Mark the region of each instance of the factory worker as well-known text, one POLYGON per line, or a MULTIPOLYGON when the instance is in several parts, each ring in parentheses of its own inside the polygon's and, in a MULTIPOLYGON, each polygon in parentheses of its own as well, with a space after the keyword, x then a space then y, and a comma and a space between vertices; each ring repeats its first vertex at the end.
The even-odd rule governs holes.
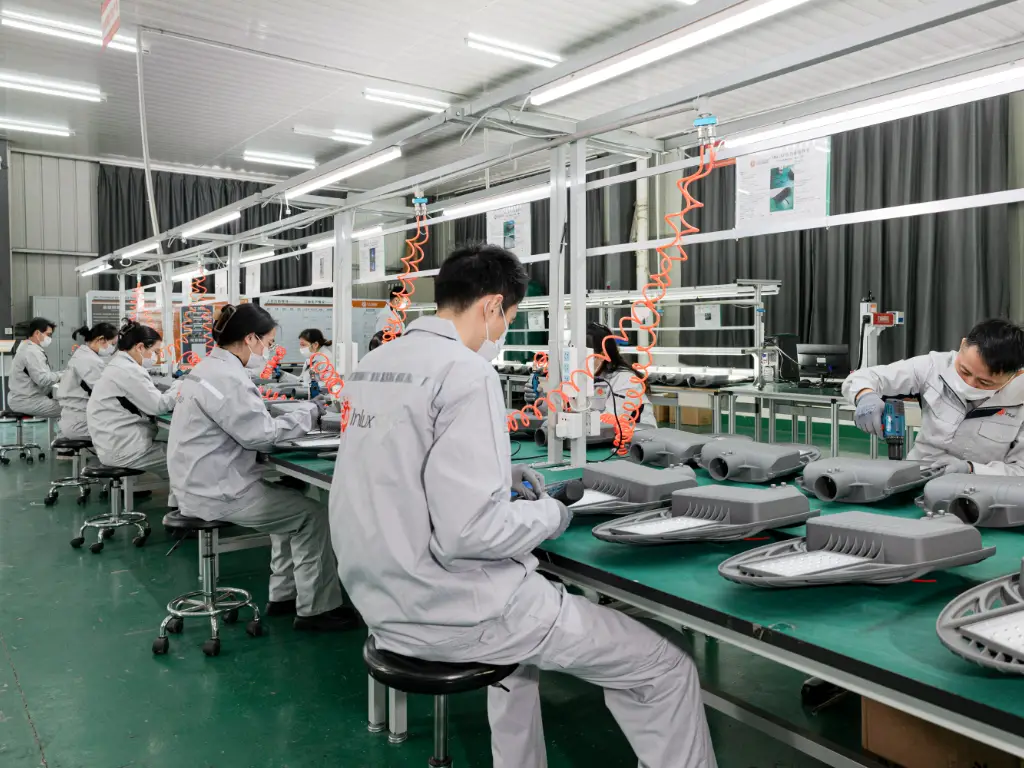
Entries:
POLYGON ((993 319, 978 323, 962 341, 958 350, 950 352, 934 352, 892 364, 859 370, 852 373, 843 384, 843 393, 856 407, 855 420, 858 428, 882 438, 883 397, 917 396, 921 409, 921 427, 908 459, 930 462, 950 473, 968 473, 1024 476, 1024 377, 1019 376, 1024 364, 1024 329, 1005 320, 993 319))
POLYGON ((13 358, 11 372, 9 377, 8 408, 12 411, 42 418, 56 418, 60 416, 60 405, 53 397, 53 388, 60 380, 62 373, 51 371, 44 350, 51 344, 55 323, 44 318, 37 317, 30 320, 27 338, 20 344, 13 358))
MULTIPOLYGON (((368 344, 368 353, 378 348, 384 344, 384 331, 382 330, 374 334, 368 344)), ((398 333, 398 337, 402 336, 398 333)))
POLYGON ((512 466, 502 389, 491 361, 498 353, 528 285, 525 271, 515 255, 495 245, 476 245, 454 251, 435 278, 436 314, 411 322, 403 336, 366 356, 347 379, 344 393, 353 411, 342 437, 330 497, 331 525, 342 581, 380 648, 423 660, 521 665, 501 686, 487 689, 494 766, 501 768, 546 766, 538 684, 541 669, 568 673, 606 688, 605 701, 646 768, 714 768, 715 762, 704 713, 697 673, 691 660, 668 640, 622 613, 575 596, 536 573, 535 547, 564 533, 572 516, 556 499, 528 492, 526 501, 510 501, 511 490, 524 490, 524 481, 543 494, 543 479, 524 465, 512 466))
POLYGON ((108 466, 143 469, 163 479, 167 478, 166 454, 165 445, 156 441, 158 430, 155 417, 169 412, 175 407, 175 397, 181 381, 175 382, 164 394, 159 391, 149 375, 149 369, 153 367, 162 342, 160 334, 152 327, 126 320, 117 335, 117 351, 103 369, 86 407, 87 424, 95 452, 102 463, 108 466))
POLYGON ((390 325, 389 321, 393 318, 399 322, 399 334, 404 332, 405 326, 402 320, 401 310, 405 309, 408 304, 408 297, 401 285, 395 285, 390 289, 388 306, 382 309, 378 312, 375 327, 375 333, 383 332, 390 325))
POLYGON ((71 337, 82 341, 72 355, 58 385, 55 395, 61 409, 59 431, 64 438, 91 440, 87 424, 86 408, 93 389, 98 381, 106 364, 116 350, 117 328, 111 323, 99 323, 91 329, 86 325, 74 331, 71 337))
POLYGON ((315 328, 311 328, 302 331, 299 335, 299 351, 304 360, 303 368, 299 377, 283 371, 279 379, 282 383, 301 384, 308 387, 315 382, 319 392, 322 377, 314 370, 322 365, 324 360, 333 368, 333 358, 331 351, 332 341, 326 339, 322 331, 315 328))
MULTIPOLYGON (((644 387, 631 381, 635 374, 632 368, 622 357, 615 339, 610 337, 613 333, 608 327, 597 323, 589 323, 587 327, 587 346, 598 354, 603 351, 608 360, 593 358, 590 364, 594 367, 594 393, 590 403, 592 410, 618 418, 631 412, 627 404, 639 408, 639 415, 635 422, 636 429, 657 428, 657 423, 653 409, 644 387), (630 392, 643 392, 640 397, 630 396, 630 392)), ((533 403, 541 397, 543 390, 538 374, 534 374, 527 385, 525 393, 528 403, 533 403)), ((546 413, 546 403, 540 402, 537 407, 546 413)))
POLYGON ((246 371, 263 369, 275 346, 276 323, 267 311, 254 303, 223 307, 213 327, 213 337, 218 344, 184 381, 169 433, 169 465, 171 485, 182 515, 213 521, 223 520, 270 534, 272 544, 269 615, 295 615, 294 629, 322 631, 351 629, 361 625, 353 608, 344 605, 329 534, 327 508, 287 488, 265 484, 258 452, 270 451, 277 442, 306 435, 318 421, 324 410, 316 401, 301 402, 287 415, 272 417, 246 371))

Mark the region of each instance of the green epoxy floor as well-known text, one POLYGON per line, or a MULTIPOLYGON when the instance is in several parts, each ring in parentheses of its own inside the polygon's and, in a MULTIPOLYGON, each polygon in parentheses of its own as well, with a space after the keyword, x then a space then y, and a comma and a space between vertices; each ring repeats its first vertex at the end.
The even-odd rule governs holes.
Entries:
MULTIPOLYGON (((50 477, 68 473, 68 462, 27 465, 18 461, 0 470, 0 764, 4 768, 230 768, 383 767, 424 766, 431 747, 431 701, 413 696, 409 714, 410 740, 397 747, 366 731, 366 680, 360 658, 364 632, 322 636, 293 633, 287 620, 269 620, 270 636, 250 640, 239 623, 222 632, 222 656, 209 660, 199 650, 208 628, 200 622, 189 623, 166 657, 154 657, 150 649, 167 599, 195 585, 195 541, 165 558, 170 543, 158 523, 161 510, 154 501, 142 506, 156 525, 147 548, 135 549, 122 530, 99 556, 67 545, 84 513, 67 492, 52 509, 41 504, 50 477)), ((806 714, 799 705, 800 674, 699 637, 673 635, 697 660, 705 685, 853 748, 859 741, 859 706, 853 698, 817 717, 806 714)), ((548 673, 542 687, 550 766, 557 768, 635 765, 631 752, 604 706, 600 690, 564 676, 548 673)), ((823 765, 750 728, 709 711, 721 768, 819 768, 823 765)), ((451 703, 451 749, 458 767, 490 766, 489 739, 483 693, 456 697, 451 703)), ((223 556, 221 583, 249 589, 265 602, 269 552, 264 548, 223 556)), ((93 513, 102 506, 97 499, 86 508, 93 513)))

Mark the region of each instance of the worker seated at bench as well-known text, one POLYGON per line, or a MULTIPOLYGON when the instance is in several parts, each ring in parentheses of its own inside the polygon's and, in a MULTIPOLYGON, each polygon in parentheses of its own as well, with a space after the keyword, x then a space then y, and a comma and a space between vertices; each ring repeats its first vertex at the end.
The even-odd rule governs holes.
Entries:
POLYGON ((302 331, 299 335, 299 351, 304 360, 303 368, 298 376, 282 371, 276 377, 279 382, 287 384, 299 384, 310 389, 311 397, 326 393, 326 388, 323 384, 323 377, 316 371, 326 364, 328 375, 333 368, 333 359, 330 349, 333 343, 326 338, 320 329, 310 328, 302 331))
POLYGON ((91 441, 87 423, 86 408, 93 389, 99 380, 105 366, 115 352, 118 330, 112 323, 99 323, 91 329, 86 325, 74 331, 71 337, 82 341, 70 358, 56 391, 56 397, 61 409, 59 431, 63 437, 91 441))
MULTIPOLYGON (((109 466, 145 470, 163 480, 167 481, 167 452, 164 443, 157 441, 158 429, 155 418, 174 409, 180 382, 176 382, 165 392, 161 393, 147 371, 155 365, 162 341, 160 334, 152 327, 126 320, 117 335, 117 352, 106 365, 94 387, 86 409, 86 418, 95 453, 103 464, 109 466)), ((175 506, 173 494, 168 499, 169 506, 175 506)))
POLYGON ((491 244, 458 249, 446 260, 435 280, 436 315, 416 319, 401 337, 369 353, 346 380, 345 392, 353 412, 341 440, 330 499, 331 525, 342 581, 381 649, 427 661, 521 665, 515 673, 487 691, 494 766, 501 768, 546 766, 539 692, 540 669, 565 672, 604 687, 606 703, 644 766, 651 768, 713 768, 716 764, 706 723, 697 671, 689 657, 663 637, 624 614, 573 595, 539 575, 533 549, 565 532, 572 515, 559 501, 543 495, 544 480, 526 465, 512 465, 502 389, 492 364, 528 287, 526 271, 512 253, 491 244), (527 500, 510 502, 512 489, 527 500))
POLYGON ((59 383, 62 374, 51 370, 44 351, 51 344, 55 323, 39 316, 29 321, 28 336, 18 347, 13 359, 9 378, 8 409, 14 412, 47 419, 58 418, 61 412, 60 404, 53 396, 53 387, 59 383))
POLYGON ((345 630, 361 626, 357 613, 344 604, 329 533, 326 507, 292 490, 265 484, 258 452, 271 451, 276 443, 308 434, 325 410, 317 401, 307 401, 283 416, 270 415, 259 391, 245 370, 262 371, 275 345, 276 323, 266 310, 252 303, 224 307, 214 324, 213 337, 217 345, 184 379, 171 425, 168 446, 171 485, 182 515, 213 521, 226 521, 270 534, 272 546, 268 615, 295 615, 294 629, 321 631, 345 630))
POLYGON ((892 364, 854 371, 843 383, 843 393, 856 408, 855 422, 860 429, 883 438, 884 397, 917 396, 921 407, 921 427, 908 459, 930 462, 950 473, 1024 476, 1024 380, 1019 375, 1024 365, 1024 329, 1006 320, 992 319, 977 324, 960 343, 959 351, 934 352, 892 364))

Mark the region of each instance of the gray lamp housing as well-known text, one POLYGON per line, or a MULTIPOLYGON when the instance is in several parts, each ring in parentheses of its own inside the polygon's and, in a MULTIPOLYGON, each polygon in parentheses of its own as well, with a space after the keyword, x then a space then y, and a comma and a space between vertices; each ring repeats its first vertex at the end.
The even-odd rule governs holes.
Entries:
POLYGON ((894 494, 914 489, 922 486, 942 472, 922 462, 838 457, 822 459, 808 464, 804 470, 801 484, 804 489, 815 494, 821 500, 827 502, 858 503, 870 503, 882 500, 894 494))
POLYGON ((731 438, 711 441, 704 445, 701 452, 700 465, 707 470, 713 479, 720 481, 726 480, 751 483, 764 483, 798 473, 809 463, 820 456, 820 450, 813 446, 798 444, 767 444, 747 441, 731 438))

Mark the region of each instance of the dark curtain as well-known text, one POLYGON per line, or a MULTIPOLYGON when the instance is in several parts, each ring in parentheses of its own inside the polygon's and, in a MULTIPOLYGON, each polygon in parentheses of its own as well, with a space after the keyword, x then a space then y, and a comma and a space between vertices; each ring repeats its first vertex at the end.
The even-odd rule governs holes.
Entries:
MULTIPOLYGON (((881 335, 880 359, 890 361, 936 349, 953 349, 974 323, 987 317, 1007 317, 1010 309, 1008 206, 996 206, 948 213, 694 245, 688 248, 689 261, 681 266, 682 285, 705 285, 731 282, 738 278, 768 278, 782 280, 780 296, 767 301, 766 326, 769 333, 795 333, 803 343, 849 344, 856 366, 860 300, 872 292, 882 310, 903 310, 906 314, 906 328, 887 331, 881 335)), ((1009 184, 1009 97, 1002 96, 835 135, 831 145, 831 211, 833 215, 1005 190, 1009 184)), ((706 207, 688 217, 705 232, 734 227, 735 168, 719 169, 691 188, 706 207)), ((750 333, 681 333, 680 345, 749 345, 750 333)), ((751 311, 723 307, 722 325, 751 324, 751 311)), ((687 360, 704 365, 737 365, 737 358, 687 360)), ((692 324, 692 311, 683 313, 683 325, 692 324)))
MULTIPOLYGON (((147 202, 144 169, 100 165, 98 177, 98 233, 100 253, 108 253, 152 236, 153 232, 147 202)), ((178 226, 256 193, 268 185, 246 181, 153 171, 154 197, 161 231, 178 226)), ((269 291, 308 284, 312 277, 310 253, 261 265, 261 291, 269 291)), ((270 204, 245 209, 240 220, 218 229, 222 232, 235 234, 275 221, 288 215, 281 204, 270 204)), ((302 229, 283 232, 276 237, 289 239, 332 231, 334 222, 330 216, 302 229)), ((192 246, 195 241, 184 243, 179 240, 163 245, 168 252, 176 252, 192 246)), ((100 276, 100 289, 113 290, 117 287, 116 276, 100 276)), ((330 295, 329 291, 309 291, 310 295, 330 295)), ((226 251, 222 248, 219 253, 226 260, 226 251)))

